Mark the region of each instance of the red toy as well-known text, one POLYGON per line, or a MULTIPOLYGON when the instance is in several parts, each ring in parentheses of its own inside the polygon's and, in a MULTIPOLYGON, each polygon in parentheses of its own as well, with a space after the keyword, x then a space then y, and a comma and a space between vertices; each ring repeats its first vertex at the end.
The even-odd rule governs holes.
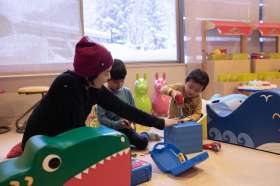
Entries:
POLYGON ((178 105, 183 105, 184 103, 184 96, 182 94, 178 94, 175 96, 175 100, 177 104, 178 105))
POLYGON ((158 74, 157 72, 155 75, 154 87, 155 91, 153 94, 152 98, 152 102, 153 114, 157 116, 166 116, 168 115, 168 111, 170 102, 170 97, 161 93, 161 89, 165 84, 166 86, 166 75, 164 72, 161 79, 158 74))
POLYGON ((14 146, 12 148, 8 153, 6 156, 7 159, 14 158, 19 156, 23 153, 21 145, 23 144, 19 143, 14 146))
POLYGON ((221 144, 217 142, 213 142, 211 143, 205 144, 203 145, 203 149, 209 150, 213 150, 213 151, 217 152, 221 150, 221 144))
POLYGON ((178 94, 175 96, 175 100, 178 108, 180 112, 180 114, 179 118, 184 118, 183 108, 184 106, 184 96, 182 94, 178 94))

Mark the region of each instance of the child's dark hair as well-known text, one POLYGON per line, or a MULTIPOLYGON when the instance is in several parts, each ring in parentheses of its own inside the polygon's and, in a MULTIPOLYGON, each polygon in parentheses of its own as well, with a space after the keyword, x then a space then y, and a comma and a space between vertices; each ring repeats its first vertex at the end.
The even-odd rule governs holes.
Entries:
POLYGON ((192 71, 188 74, 188 75, 185 80, 185 83, 191 80, 192 80, 197 83, 203 86, 203 90, 202 88, 203 91, 207 86, 209 82, 209 78, 208 74, 204 71, 200 69, 196 69, 192 71))
POLYGON ((113 62, 112 68, 110 72, 110 75, 112 80, 116 80, 125 79, 126 75, 127 75, 127 71, 124 63, 122 63, 124 62, 118 59, 114 59, 114 64, 113 62))

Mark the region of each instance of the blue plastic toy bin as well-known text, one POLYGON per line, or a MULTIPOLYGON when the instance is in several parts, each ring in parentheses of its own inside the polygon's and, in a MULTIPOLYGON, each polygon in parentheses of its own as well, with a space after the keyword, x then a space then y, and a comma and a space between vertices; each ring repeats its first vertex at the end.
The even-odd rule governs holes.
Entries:
POLYGON ((188 160, 186 156, 184 154, 185 162, 181 162, 179 158, 179 153, 181 153, 174 145, 170 144, 163 143, 159 143, 154 146, 152 151, 150 152, 153 160, 157 166, 160 170, 167 173, 171 173, 172 175, 177 176, 186 171, 197 164, 207 159, 208 158, 208 154, 207 152, 203 152, 199 154, 193 158, 189 160, 188 160))

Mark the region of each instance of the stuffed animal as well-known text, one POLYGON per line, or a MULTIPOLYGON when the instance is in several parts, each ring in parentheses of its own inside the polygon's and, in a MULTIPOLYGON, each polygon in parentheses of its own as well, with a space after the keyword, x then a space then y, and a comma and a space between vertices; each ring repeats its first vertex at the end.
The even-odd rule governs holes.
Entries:
MULTIPOLYGON (((134 95, 135 103, 136 107, 139 109, 144 111, 148 113, 151 113, 152 109, 151 100, 149 96, 148 95, 148 86, 147 75, 145 72, 143 78, 140 78, 138 72, 136 75, 136 78, 134 90, 135 96, 134 95)), ((141 131, 146 131, 150 128, 144 126, 136 125, 136 130, 140 132, 141 131)))
POLYGON ((152 102, 153 114, 159 116, 167 116, 168 114, 169 105, 170 101, 170 97, 163 94, 160 91, 163 86, 166 85, 166 75, 167 74, 163 73, 162 78, 159 78, 159 76, 157 72, 155 75, 154 87, 154 91, 155 90, 152 97, 152 102))

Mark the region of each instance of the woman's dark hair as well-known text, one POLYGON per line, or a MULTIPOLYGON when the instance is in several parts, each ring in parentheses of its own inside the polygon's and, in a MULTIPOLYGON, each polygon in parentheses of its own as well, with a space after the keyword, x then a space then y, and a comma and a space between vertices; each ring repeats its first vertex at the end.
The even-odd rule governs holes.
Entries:
POLYGON ((127 72, 124 62, 118 59, 114 59, 114 60, 111 71, 110 70, 110 75, 112 80, 118 80, 125 79, 125 78, 127 74, 127 72))
POLYGON ((98 77, 96 76, 90 76, 92 77, 88 77, 87 80, 92 82, 98 77))
POLYGON ((200 69, 196 69, 192 71, 188 74, 188 75, 185 80, 185 83, 191 80, 192 80, 197 83, 201 85, 204 88, 201 90, 204 90, 207 86, 209 82, 209 78, 208 74, 204 71, 200 69))

